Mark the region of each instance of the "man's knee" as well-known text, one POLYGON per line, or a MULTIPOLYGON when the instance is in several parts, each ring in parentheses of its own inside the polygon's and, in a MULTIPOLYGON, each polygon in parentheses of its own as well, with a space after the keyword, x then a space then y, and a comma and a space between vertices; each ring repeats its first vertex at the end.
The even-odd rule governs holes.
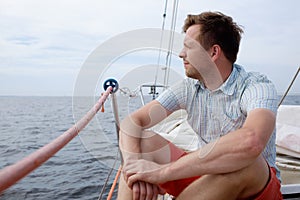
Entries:
POLYGON ((264 189, 268 182, 270 175, 270 170, 269 165, 268 165, 266 160, 261 156, 257 158, 255 162, 247 168, 245 170, 244 177, 243 181, 245 182, 245 188, 242 194, 240 195, 243 197, 247 197, 252 196, 260 192, 264 189))
POLYGON ((234 189, 238 191, 241 191, 243 188, 243 180, 240 176, 240 172, 238 171, 235 172, 222 174, 210 175, 213 177, 210 177, 210 178, 215 180, 216 184, 217 185, 222 186, 222 185, 227 187, 229 189, 234 189))
POLYGON ((195 181, 184 190, 179 199, 186 199, 187 195, 193 193, 196 197, 197 195, 200 199, 204 199, 201 197, 206 197, 206 199, 215 199, 217 195, 223 195, 227 199, 246 198, 254 195, 260 192, 268 182, 268 166, 264 160, 257 159, 257 161, 245 168, 229 173, 209 175, 205 175, 195 181))
POLYGON ((232 185, 234 187, 238 188, 242 190, 241 192, 250 193, 254 193, 259 192, 261 188, 263 188, 268 181, 269 175, 269 167, 267 163, 263 157, 261 156, 256 159, 252 164, 242 169, 231 173, 219 175, 219 179, 223 178, 227 183, 232 185))

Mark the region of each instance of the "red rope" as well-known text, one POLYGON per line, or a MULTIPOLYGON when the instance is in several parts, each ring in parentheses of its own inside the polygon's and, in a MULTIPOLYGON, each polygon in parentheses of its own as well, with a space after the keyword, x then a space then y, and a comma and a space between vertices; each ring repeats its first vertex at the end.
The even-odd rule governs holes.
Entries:
POLYGON ((111 200, 112 196, 118 180, 121 172, 122 167, 120 166, 116 175, 113 183, 107 198, 107 200, 111 200))
POLYGON ((76 136, 78 135, 81 130, 85 127, 96 114, 100 109, 112 90, 112 87, 108 87, 99 100, 89 112, 73 126, 68 130, 54 140, 23 159, 12 165, 8 166, 4 168, 0 171, 0 193, 8 188, 37 168, 51 157, 61 149, 76 136))

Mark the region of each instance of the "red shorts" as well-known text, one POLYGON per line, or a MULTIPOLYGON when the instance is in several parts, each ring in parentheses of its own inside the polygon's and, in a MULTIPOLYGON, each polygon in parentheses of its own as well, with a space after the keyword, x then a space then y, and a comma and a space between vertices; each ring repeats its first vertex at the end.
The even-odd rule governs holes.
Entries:
POLYGON ((270 179, 268 183, 264 189, 255 199, 256 200, 266 200, 270 199, 275 200, 282 200, 283 198, 280 189, 281 185, 277 177, 276 176, 276 169, 272 167, 270 167, 270 179))
MULTIPOLYGON (((276 172, 275 168, 270 167, 270 179, 268 183, 264 189, 255 199, 256 200, 283 200, 282 195, 280 189, 280 183, 276 176, 276 172)), ((175 197, 176 197, 189 185, 194 181, 202 177, 198 176, 197 176, 195 177, 187 178, 183 179, 166 182, 167 183, 160 184, 160 187, 164 189, 167 193, 175 197)), ((177 155, 172 155, 172 145, 170 142, 171 156, 171 157, 175 158, 176 156, 177 155)), ((187 155, 187 153, 183 153, 180 157, 187 155)))

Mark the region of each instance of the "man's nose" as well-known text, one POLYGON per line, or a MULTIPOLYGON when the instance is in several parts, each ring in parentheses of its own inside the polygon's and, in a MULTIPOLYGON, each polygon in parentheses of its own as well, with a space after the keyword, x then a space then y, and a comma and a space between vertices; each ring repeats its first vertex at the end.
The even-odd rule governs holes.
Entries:
POLYGON ((179 54, 180 59, 181 58, 185 58, 186 56, 186 52, 184 48, 183 48, 179 54))

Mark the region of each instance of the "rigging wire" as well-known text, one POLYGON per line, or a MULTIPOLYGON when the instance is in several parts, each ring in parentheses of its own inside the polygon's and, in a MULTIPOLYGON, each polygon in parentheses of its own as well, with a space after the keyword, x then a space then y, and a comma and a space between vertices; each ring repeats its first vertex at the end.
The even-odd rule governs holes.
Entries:
POLYGON ((171 60, 172 60, 171 57, 173 53, 174 36, 176 25, 179 1, 180 0, 174 0, 173 5, 172 19, 171 24, 171 32, 169 40, 169 44, 168 51, 166 58, 166 64, 164 80, 164 85, 168 85, 170 72, 171 60))
POLYGON ((160 66, 160 62, 162 50, 162 45, 164 34, 165 24, 167 13, 168 0, 166 0, 165 3, 163 17, 162 28, 160 29, 162 29, 161 33, 160 42, 159 54, 158 57, 156 70, 154 84, 155 85, 157 84, 158 72, 160 66))
POLYGON ((300 69, 300 67, 298 67, 298 69, 291 82, 288 88, 281 99, 278 105, 278 108, 280 106, 287 95, 290 89, 297 77, 299 73, 300 69))

